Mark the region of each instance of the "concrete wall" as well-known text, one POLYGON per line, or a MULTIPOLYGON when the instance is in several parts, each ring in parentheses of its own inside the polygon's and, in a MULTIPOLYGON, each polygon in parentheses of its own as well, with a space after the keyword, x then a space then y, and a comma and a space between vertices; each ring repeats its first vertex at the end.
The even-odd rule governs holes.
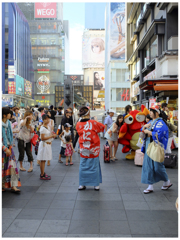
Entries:
POLYGON ((151 23, 151 22, 151 13, 147 19, 147 31, 149 27, 150 27, 151 23))

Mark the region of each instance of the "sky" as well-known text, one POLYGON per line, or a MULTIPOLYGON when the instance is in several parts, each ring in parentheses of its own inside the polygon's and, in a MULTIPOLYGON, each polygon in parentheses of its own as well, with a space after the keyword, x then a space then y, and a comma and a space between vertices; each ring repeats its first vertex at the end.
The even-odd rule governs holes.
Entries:
POLYGON ((82 65, 82 39, 83 31, 85 27, 85 3, 81 2, 77 3, 63 2, 63 19, 65 20, 69 20, 69 60, 70 58, 69 65, 69 73, 65 73, 68 74, 83 74, 82 65))

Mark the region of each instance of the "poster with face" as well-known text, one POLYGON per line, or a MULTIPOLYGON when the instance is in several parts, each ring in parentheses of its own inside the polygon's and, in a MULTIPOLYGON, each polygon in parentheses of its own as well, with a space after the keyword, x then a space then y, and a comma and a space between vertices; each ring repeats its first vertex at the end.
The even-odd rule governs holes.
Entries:
POLYGON ((97 71, 95 72, 94 73, 94 90, 105 90, 105 79, 104 75, 105 77, 105 72, 103 71, 97 71))
POLYGON ((110 56, 111 60, 122 59, 120 60, 125 60, 125 2, 119 2, 113 3, 113 1, 110 5, 110 17, 111 15, 110 22, 110 56))
POLYGON ((97 38, 89 37, 84 37, 83 39, 82 62, 83 68, 95 67, 96 68, 104 68, 105 60, 105 38, 103 37, 95 37, 97 38))
POLYGON ((16 75, 16 94, 22 96, 24 96, 24 78, 20 77, 22 76, 16 75))

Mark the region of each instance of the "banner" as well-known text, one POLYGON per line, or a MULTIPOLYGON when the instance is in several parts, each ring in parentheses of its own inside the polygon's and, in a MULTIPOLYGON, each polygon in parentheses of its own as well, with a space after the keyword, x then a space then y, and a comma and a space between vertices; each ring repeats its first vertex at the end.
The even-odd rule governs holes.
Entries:
POLYGON ((134 96, 138 96, 136 95, 140 94, 140 88, 139 90, 140 81, 139 81, 135 83, 134 86, 134 96))
POLYGON ((10 81, 8 81, 8 94, 16 94, 16 82, 10 81))
POLYGON ((125 2, 113 2, 111 3, 110 4, 110 47, 110 56, 111 60, 122 59, 120 60, 125 60, 125 2))
POLYGON ((24 95, 28 97, 31 97, 32 95, 32 83, 29 81, 25 80, 24 83, 24 95))
POLYGON ((156 69, 155 69, 152 71, 143 78, 143 82, 144 81, 151 79, 156 79, 156 69))
POLYGON ((24 78, 20 77, 22 76, 16 75, 16 94, 22 96, 24 96, 24 78))
POLYGON ((82 62, 83 68, 104 68, 105 60, 105 38, 103 37, 83 37, 82 52, 82 62))
POLYGON ((103 71, 98 71, 94 72, 94 90, 104 90, 105 88, 105 79, 104 75, 105 77, 105 72, 103 71))
POLYGON ((149 99, 149 108, 154 107, 156 104, 157 106, 156 102, 156 98, 152 98, 154 99, 149 99))
POLYGON ((43 2, 39 3, 35 2, 35 18, 56 18, 56 3, 47 2, 43 2))

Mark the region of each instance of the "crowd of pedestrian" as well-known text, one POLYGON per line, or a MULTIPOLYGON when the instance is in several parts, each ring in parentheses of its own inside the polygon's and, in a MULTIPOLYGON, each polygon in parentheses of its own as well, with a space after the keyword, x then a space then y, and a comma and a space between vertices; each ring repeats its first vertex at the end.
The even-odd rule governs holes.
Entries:
MULTIPOLYGON (((126 106, 125 113, 117 116, 115 121, 112 119, 115 113, 112 109, 108 110, 104 123, 97 122, 97 118, 92 118, 89 107, 80 107, 78 114, 79 119, 76 118, 72 108, 68 108, 64 112, 61 106, 57 109, 52 106, 48 108, 40 107, 37 105, 33 107, 21 108, 14 107, 14 108, 2 107, 2 191, 6 191, 6 188, 11 188, 12 192, 18 193, 21 191, 17 187, 21 186, 17 164, 13 149, 17 141, 19 154, 18 158, 20 171, 27 171, 23 166, 24 157, 26 152, 29 164, 29 168, 27 172, 32 172, 33 168, 32 139, 35 134, 39 134, 39 143, 37 153, 37 163, 40 167, 40 180, 50 180, 51 176, 46 173, 45 168, 45 162, 49 166, 52 159, 52 145, 55 138, 59 137, 61 141, 60 152, 58 162, 63 164, 62 157, 66 157, 65 165, 73 166, 73 156, 77 142, 80 154, 79 177, 79 190, 85 190, 87 186, 93 186, 97 192, 100 188, 99 186, 102 181, 101 167, 99 159, 100 149, 100 142, 99 133, 103 131, 110 147, 110 160, 114 162, 120 159, 117 155, 118 145, 118 135, 126 117, 133 110, 130 105, 126 106), (55 134, 55 115, 63 115, 60 127, 55 134)), ((149 143, 156 140, 156 134, 158 134, 158 139, 163 145, 165 150, 167 148, 169 135, 169 129, 167 123, 168 115, 166 115, 165 110, 168 112, 167 106, 162 105, 162 112, 158 106, 150 108, 150 114, 146 116, 146 123, 141 130, 145 133, 144 146, 144 161, 142 171, 141 182, 150 186, 143 192, 148 193, 153 192, 153 184, 160 181, 164 181, 162 190, 166 190, 172 186, 163 163, 159 163, 152 160, 146 153, 149 143)))

